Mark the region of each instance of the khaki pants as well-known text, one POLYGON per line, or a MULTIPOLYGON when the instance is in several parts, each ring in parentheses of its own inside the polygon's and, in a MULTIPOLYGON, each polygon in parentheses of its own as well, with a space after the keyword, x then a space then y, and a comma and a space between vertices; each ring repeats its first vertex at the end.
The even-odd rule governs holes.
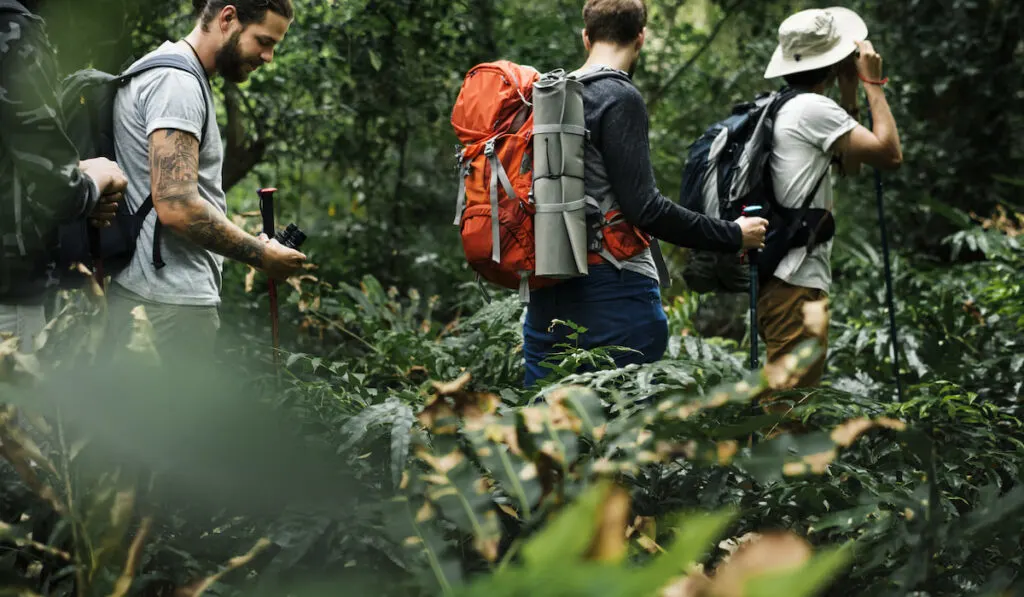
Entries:
POLYGON ((220 325, 218 307, 205 307, 173 305, 149 301, 117 284, 111 283, 107 291, 109 320, 107 332, 108 339, 114 352, 123 351, 130 340, 134 322, 131 311, 138 305, 142 305, 153 328, 154 344, 163 362, 197 361, 201 363, 208 363, 214 358, 216 341, 220 325))
POLYGON ((819 340, 823 351, 821 356, 799 381, 798 387, 813 387, 819 384, 824 371, 828 343, 827 328, 824 337, 816 337, 804 328, 804 319, 803 308, 806 303, 818 301, 828 296, 823 290, 794 286, 777 278, 773 278, 760 289, 757 307, 757 322, 760 336, 767 344, 767 357, 769 364, 791 352, 799 345, 810 338, 819 340))

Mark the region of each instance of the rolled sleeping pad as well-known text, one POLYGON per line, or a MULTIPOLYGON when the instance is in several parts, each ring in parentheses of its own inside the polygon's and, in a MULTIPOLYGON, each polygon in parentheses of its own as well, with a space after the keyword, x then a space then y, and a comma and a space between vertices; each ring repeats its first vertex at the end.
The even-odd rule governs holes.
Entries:
POLYGON ((534 130, 533 137, 533 198, 537 212, 534 219, 535 233, 536 275, 557 278, 570 278, 588 274, 587 251, 587 231, 584 183, 585 125, 581 82, 567 76, 564 70, 559 69, 542 75, 533 87, 534 130))

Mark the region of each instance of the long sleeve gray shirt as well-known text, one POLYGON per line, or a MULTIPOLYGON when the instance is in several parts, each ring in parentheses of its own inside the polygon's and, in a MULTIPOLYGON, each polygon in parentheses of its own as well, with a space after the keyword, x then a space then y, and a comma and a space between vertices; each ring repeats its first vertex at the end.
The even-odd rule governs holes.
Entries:
POLYGON ((610 76, 587 83, 583 93, 586 125, 591 135, 591 144, 602 156, 603 171, 588 160, 586 184, 589 193, 598 198, 610 190, 616 198, 623 215, 628 222, 657 239, 688 248, 726 252, 742 250, 742 233, 738 224, 709 217, 686 209, 666 197, 658 190, 651 161, 649 141, 649 118, 644 100, 634 85, 625 78, 610 76))

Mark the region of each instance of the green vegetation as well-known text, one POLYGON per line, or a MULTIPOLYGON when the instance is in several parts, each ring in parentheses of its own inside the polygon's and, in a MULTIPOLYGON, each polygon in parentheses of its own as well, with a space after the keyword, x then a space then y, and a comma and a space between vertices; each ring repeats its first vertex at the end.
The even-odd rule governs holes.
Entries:
MULTIPOLYGON (((135 360, 114 371, 87 363, 103 301, 86 293, 73 294, 55 316, 39 361, 0 343, 5 407, 0 410, 0 595, 94 596, 295 595, 415 595, 688 596, 769 595, 988 596, 1021 594, 1024 436, 1024 281, 1020 90, 1024 4, 987 0, 980 2, 851 3, 865 17, 891 80, 888 91, 903 138, 905 166, 885 180, 906 402, 896 403, 872 177, 839 182, 827 384, 811 392, 785 388, 816 350, 809 345, 782 369, 745 370, 744 300, 695 296, 679 283, 664 297, 672 334, 665 361, 616 371, 605 353, 566 346, 541 388, 523 390, 518 299, 493 290, 486 302, 463 264, 451 218, 457 184, 448 116, 464 72, 476 62, 503 57, 548 69, 582 62, 578 1, 298 0, 298 19, 275 62, 246 85, 218 87, 234 213, 252 228, 257 185, 280 186, 281 221, 294 221, 307 231, 312 270, 282 289, 283 372, 276 376, 270 363, 266 283, 235 263, 225 269, 223 362, 183 379, 169 379, 152 366, 145 319, 137 323, 135 360), (751 405, 767 388, 775 388, 801 427, 751 405), (595 373, 571 374, 583 362, 597 365, 595 373)), ((650 105, 655 167, 663 192, 675 196, 687 144, 735 102, 766 86, 760 76, 782 17, 813 2, 650 2, 652 40, 635 78, 650 105)), ((189 27, 184 2, 52 1, 51 29, 67 70, 91 62, 108 69, 189 27), (104 26, 94 15, 126 12, 128 28, 104 26)), ((677 271, 686 251, 665 247, 677 271)))

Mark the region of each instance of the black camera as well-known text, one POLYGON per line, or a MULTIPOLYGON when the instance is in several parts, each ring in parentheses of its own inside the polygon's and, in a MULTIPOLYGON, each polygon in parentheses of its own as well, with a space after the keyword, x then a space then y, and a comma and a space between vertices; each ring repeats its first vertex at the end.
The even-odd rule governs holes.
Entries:
POLYGON ((297 251, 302 244, 303 244, 307 237, 294 223, 290 223, 284 230, 280 231, 275 235, 275 239, 282 245, 297 251))

